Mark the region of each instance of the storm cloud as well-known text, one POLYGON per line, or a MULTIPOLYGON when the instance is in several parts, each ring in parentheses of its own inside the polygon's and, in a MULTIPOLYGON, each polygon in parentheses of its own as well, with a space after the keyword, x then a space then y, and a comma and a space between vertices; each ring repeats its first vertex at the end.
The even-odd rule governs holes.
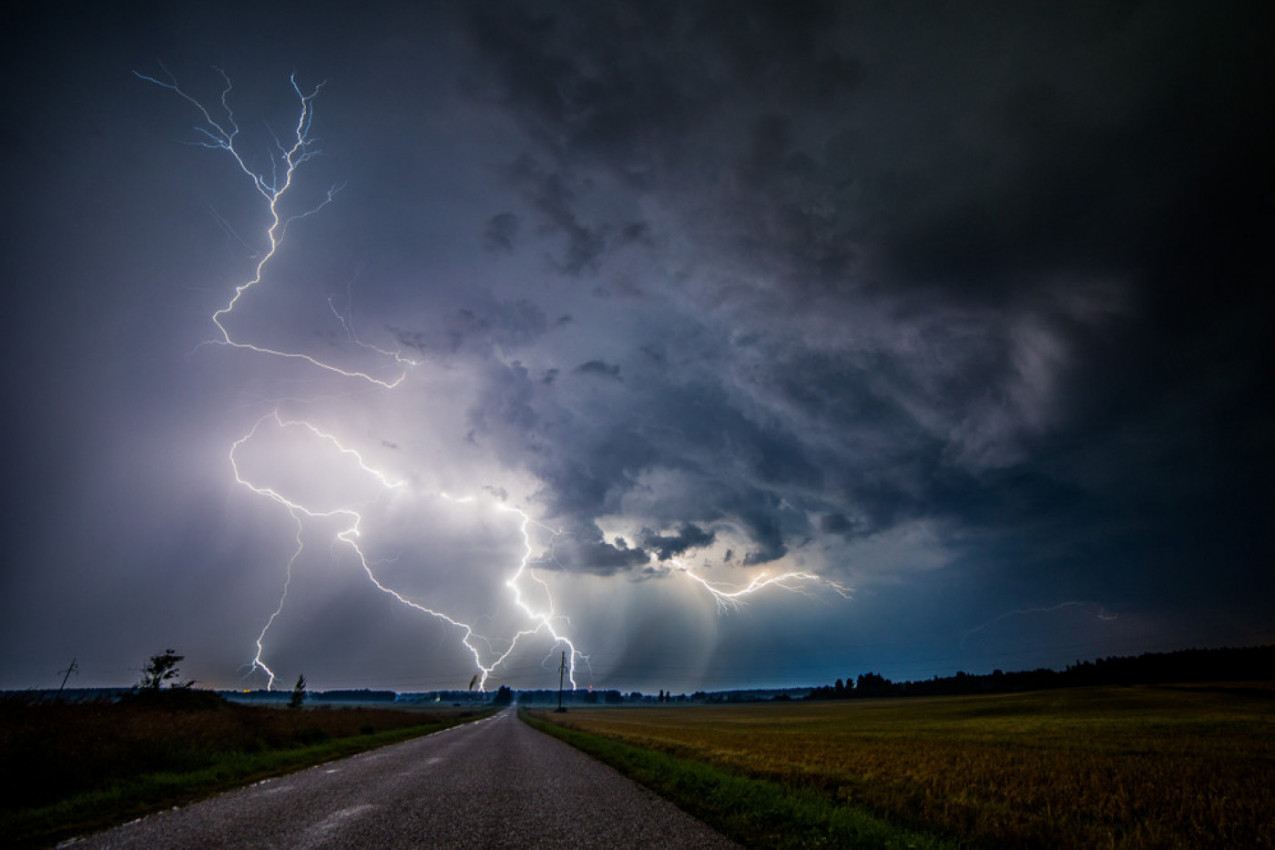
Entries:
MULTIPOLYGON (((289 512, 235 483, 228 448, 264 420, 249 472, 280 491, 356 501, 372 574, 481 625, 493 648, 513 639, 523 615, 503 584, 520 563, 533 572, 523 603, 548 606, 589 659, 589 684, 674 689, 826 681, 869 668, 894 677, 1071 662, 1079 656, 1270 640, 1273 423, 1268 242, 1275 185, 1270 12, 1259 4, 996 5, 811 3, 492 3, 304 17, 256 9, 252 34, 210 11, 165 9, 129 22, 98 11, 67 25, 36 9, 20 13, 5 61, 10 78, 40 81, 13 94, 4 154, 16 329, 6 339, 7 445, 21 446, 12 474, 3 635, 5 686, 39 684, 90 641, 100 649, 80 667, 112 685, 157 648, 177 645, 207 682, 231 684, 277 602, 298 530, 289 512), (235 331, 374 375, 393 389, 218 344, 210 320, 265 251, 260 198, 221 153, 192 145, 190 105, 132 75, 153 72, 156 56, 205 101, 216 102, 225 68, 237 116, 263 152, 295 116, 288 74, 321 89, 312 126, 324 152, 305 165, 284 246, 236 317, 235 331), (745 609, 725 616, 688 571, 724 589, 788 571, 818 576, 826 584, 750 596, 745 609), (320 461, 269 416, 313 422, 363 454, 320 461), (332 203, 304 216, 334 186, 332 203)), ((448 624, 417 617, 368 585, 333 522, 305 525, 272 658, 318 685, 429 687, 468 681, 470 660, 448 624)), ((554 641, 540 641, 503 674, 515 686, 542 686, 554 641)))

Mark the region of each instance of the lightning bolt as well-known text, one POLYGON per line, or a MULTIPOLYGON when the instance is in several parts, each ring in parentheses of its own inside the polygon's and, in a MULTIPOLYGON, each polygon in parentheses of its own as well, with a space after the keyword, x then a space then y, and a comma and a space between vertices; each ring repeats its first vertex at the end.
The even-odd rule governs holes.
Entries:
MULTIPOLYGON (((483 690, 489 677, 514 653, 522 639, 547 632, 555 647, 564 645, 570 652, 571 685, 574 689, 577 660, 589 660, 561 630, 563 618, 555 612, 548 585, 536 575, 530 563, 533 549, 529 527, 535 521, 522 510, 501 504, 499 509, 518 514, 524 546, 522 559, 506 584, 531 626, 518 632, 504 651, 488 663, 476 642, 492 645, 470 625, 410 598, 381 581, 360 544, 362 516, 353 506, 321 510, 247 477, 239 465, 239 452, 270 421, 280 430, 305 430, 341 455, 354 459, 360 469, 387 489, 405 488, 406 484, 370 466, 359 452, 342 444, 337 437, 306 421, 284 419, 277 409, 258 420, 249 431, 231 445, 228 457, 237 484, 283 507, 296 524, 295 547, 285 569, 285 579, 280 598, 257 636, 249 673, 259 670, 267 676, 267 688, 272 688, 277 676, 264 659, 268 633, 285 608, 295 565, 303 552, 306 520, 341 518, 346 524, 334 537, 348 547, 374 587, 406 606, 451 625, 461 631, 461 643, 473 657, 479 689, 483 690), (550 601, 547 608, 537 608, 524 596, 521 581, 528 577, 543 586, 550 601)), ((163 79, 133 71, 138 78, 173 92, 194 107, 203 120, 195 128, 201 139, 193 144, 228 154, 265 203, 270 218, 264 237, 269 248, 259 257, 251 277, 235 286, 230 299, 210 316, 221 337, 213 342, 237 349, 308 364, 341 377, 363 380, 388 390, 398 387, 418 362, 392 351, 363 342, 354 330, 352 317, 338 310, 329 298, 329 307, 350 342, 395 364, 397 376, 388 380, 365 371, 343 368, 305 353, 273 348, 235 338, 227 322, 248 293, 263 283, 268 265, 275 257, 291 224, 316 214, 332 201, 341 187, 333 185, 317 205, 288 217, 281 210, 301 166, 320 153, 311 134, 314 112, 313 103, 323 87, 322 83, 305 93, 292 75, 289 81, 299 103, 297 120, 286 142, 275 136, 269 171, 253 171, 240 147, 240 129, 229 101, 233 87, 229 77, 221 68, 214 68, 224 81, 218 101, 221 111, 216 117, 209 107, 182 88, 170 71, 161 64, 163 79)), ((451 501, 471 502, 471 497, 451 501)))
MULTIPOLYGON (((298 360, 343 377, 361 379, 387 389, 394 389, 405 379, 409 368, 420 364, 400 354, 366 345, 354 339, 361 347, 390 359, 398 369, 397 377, 387 380, 363 371, 342 368, 305 353, 280 350, 236 339, 225 323, 247 293, 262 283, 267 266, 275 256, 291 224, 314 215, 331 202, 341 187, 331 185, 322 201, 301 213, 285 217, 280 208, 293 185, 297 169, 320 153, 311 134, 314 101, 325 84, 319 83, 306 95, 291 75, 290 82, 300 104, 296 125, 286 143, 275 136, 269 173, 254 171, 247 163, 239 145, 240 129, 230 105, 231 80, 221 68, 215 68, 224 83, 218 102, 225 117, 216 118, 206 105, 181 88, 173 75, 161 64, 166 81, 134 71, 138 78, 173 92, 196 108, 204 121, 194 128, 201 138, 195 145, 227 153, 266 203, 270 219, 266 234, 268 249, 258 260, 252 277, 236 286, 228 302, 212 314, 211 319, 220 334, 218 344, 289 360, 298 360)), ((342 318, 346 331, 352 334, 349 324, 342 318)))
MULTIPOLYGON (((472 625, 406 595, 381 579, 361 542, 364 517, 357 505, 322 508, 250 477, 241 466, 240 452, 268 427, 287 434, 306 435, 335 456, 354 463, 363 475, 386 491, 409 491, 409 482, 380 471, 332 433, 308 421, 285 418, 278 408, 258 419, 241 437, 233 442, 227 454, 236 484, 277 505, 291 517, 295 528, 295 546, 285 568, 281 595, 257 636, 248 674, 263 673, 270 690, 278 677, 266 661, 268 635, 286 606, 296 567, 304 551, 307 525, 321 521, 336 521, 340 526, 333 539, 346 547, 373 587, 405 606, 455 628, 477 671, 469 686, 484 690, 489 679, 513 656, 522 642, 537 635, 549 638, 553 648, 544 665, 559 647, 569 650, 571 687, 577 688, 577 664, 590 662, 565 632, 570 622, 556 610, 550 586, 536 571, 532 529, 540 529, 555 539, 562 533, 538 522, 523 510, 493 499, 495 509, 516 515, 523 544, 522 557, 504 583, 526 623, 499 652, 491 640, 476 631, 472 625), (537 584, 546 603, 534 602, 527 584, 537 584)), ((304 92, 292 75, 289 80, 298 102, 297 120, 285 140, 274 135, 268 170, 254 171, 241 148, 240 129, 229 101, 233 87, 225 71, 214 68, 224 82, 214 110, 182 88, 162 63, 163 79, 133 71, 142 80, 172 92, 195 108, 202 120, 194 127, 199 139, 192 144, 228 154, 265 204, 269 220, 263 236, 268 249, 259 255, 251 276, 234 286, 230 298, 209 317, 219 335, 214 344, 307 365, 342 378, 367 382, 385 390, 396 390, 419 363, 400 353, 364 342, 356 333, 352 317, 328 299, 328 307, 350 343, 381 360, 389 377, 331 363, 303 352, 275 348, 238 338, 231 330, 231 318, 250 292, 261 285, 292 224, 315 215, 334 200, 341 187, 333 184, 317 204, 290 216, 283 211, 300 167, 320 153, 311 134, 315 103, 324 83, 304 92)), ((772 587, 809 596, 811 586, 820 586, 849 599, 847 587, 804 571, 757 575, 743 588, 724 589, 676 561, 675 566, 710 594, 721 612, 738 608, 752 595, 772 587)), ((436 492, 422 494, 463 504, 476 502, 475 497, 436 492)), ((228 223, 214 211, 218 224, 233 233, 228 223)))
MULTIPOLYGON (((253 481, 242 471, 238 452, 270 424, 283 431, 300 430, 329 445, 334 452, 353 461, 361 471, 387 490, 407 488, 407 483, 372 467, 357 450, 347 447, 334 435, 304 420, 285 419, 277 409, 259 419, 247 433, 233 443, 228 455, 236 483, 284 508, 297 524, 297 546, 288 562, 284 587, 279 602, 256 640, 256 653, 249 670, 261 670, 268 678, 267 687, 272 689, 276 676, 263 659, 265 641, 271 626, 284 609, 294 565, 304 550, 303 535, 305 520, 342 518, 346 526, 335 534, 335 539, 347 546, 374 587, 407 607, 443 621, 461 631, 461 643, 472 657, 478 671, 478 688, 484 691, 488 678, 516 651, 521 639, 547 632, 555 647, 564 646, 570 653, 570 676, 572 687, 577 687, 575 676, 577 660, 588 660, 556 623, 562 619, 554 610, 551 595, 548 608, 538 609, 524 598, 520 581, 529 576, 548 590, 548 585, 534 573, 531 561, 534 550, 530 529, 533 524, 556 534, 553 530, 533 520, 524 510, 495 502, 497 510, 518 515, 524 553, 515 571, 505 583, 514 595, 515 602, 532 626, 517 632, 506 649, 493 660, 487 662, 476 640, 491 647, 491 641, 476 632, 472 626, 446 613, 412 599, 387 584, 376 574, 372 562, 360 544, 363 517, 356 508, 347 506, 326 510, 315 508, 287 496, 273 487, 253 481)), ((459 505, 476 502, 475 497, 453 497, 443 491, 431 494, 459 505)))
POLYGON ((719 612, 736 610, 747 602, 745 598, 769 587, 774 587, 790 592, 809 595, 806 588, 812 585, 825 587, 843 598, 851 598, 851 590, 844 585, 809 572, 793 571, 771 576, 763 572, 754 577, 745 587, 735 590, 725 590, 709 581, 681 562, 673 560, 676 569, 709 592, 717 605, 719 612))
POLYGON ((513 507, 497 503, 499 510, 517 513, 521 519, 520 529, 524 543, 524 555, 516 571, 506 582, 506 587, 512 591, 515 603, 535 625, 534 629, 520 631, 515 637, 508 651, 497 660, 492 669, 505 660, 513 651, 519 639, 545 631, 549 634, 555 646, 565 645, 569 651, 568 677, 573 690, 578 686, 575 677, 577 657, 588 663, 588 657, 579 652, 571 641, 554 626, 554 622, 563 618, 556 614, 548 584, 536 574, 530 565, 532 547, 529 526, 534 524, 551 532, 555 537, 561 533, 536 522, 524 512, 513 507), (524 599, 520 581, 525 574, 543 587, 549 604, 545 610, 537 610, 524 599))

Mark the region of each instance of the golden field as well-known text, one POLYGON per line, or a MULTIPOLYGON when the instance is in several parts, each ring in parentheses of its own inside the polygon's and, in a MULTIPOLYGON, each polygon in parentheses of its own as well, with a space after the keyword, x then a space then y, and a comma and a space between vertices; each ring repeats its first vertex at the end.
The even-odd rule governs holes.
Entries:
POLYGON ((817 790, 848 804, 861 806, 899 825, 990 846, 1165 848, 1169 847, 1269 847, 1275 844, 1275 691, 1269 684, 1075 689, 999 695, 712 706, 588 709, 552 716, 553 722, 760 778, 817 790))

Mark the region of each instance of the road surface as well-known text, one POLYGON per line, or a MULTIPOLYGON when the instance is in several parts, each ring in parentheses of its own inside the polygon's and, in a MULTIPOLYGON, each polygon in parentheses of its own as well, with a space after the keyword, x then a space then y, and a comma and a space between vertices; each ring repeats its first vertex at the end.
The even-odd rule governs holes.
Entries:
POLYGON ((75 842, 74 848, 367 848, 728 848, 737 846, 659 797, 571 747, 524 725, 510 708, 493 717, 285 776, 152 816, 75 842))

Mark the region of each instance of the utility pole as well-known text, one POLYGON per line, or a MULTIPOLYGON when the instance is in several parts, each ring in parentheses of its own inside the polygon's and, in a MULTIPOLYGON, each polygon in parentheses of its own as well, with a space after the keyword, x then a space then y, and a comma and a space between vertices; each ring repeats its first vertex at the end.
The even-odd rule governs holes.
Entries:
POLYGON ((65 670, 59 671, 65 674, 58 691, 58 695, 60 696, 70 675, 73 673, 78 673, 77 657, 73 659, 69 666, 65 670))
POLYGON ((565 651, 563 651, 560 666, 560 675, 558 701, 558 705, 557 712, 564 712, 563 703, 563 680, 565 672, 565 651))

